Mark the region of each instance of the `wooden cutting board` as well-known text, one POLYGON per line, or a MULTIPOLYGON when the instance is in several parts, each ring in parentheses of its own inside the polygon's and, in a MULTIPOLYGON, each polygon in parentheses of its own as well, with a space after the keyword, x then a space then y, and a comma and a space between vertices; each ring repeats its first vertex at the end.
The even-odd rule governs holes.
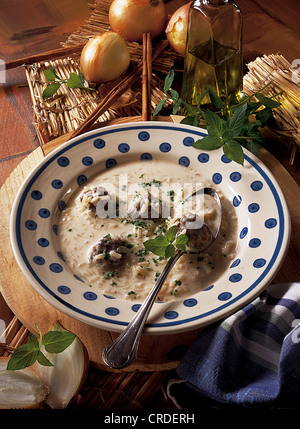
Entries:
MULTIPOLYGON (((19 267, 14 257, 10 243, 9 228, 9 220, 13 202, 20 185, 36 164, 49 152, 69 138, 64 136, 48 144, 35 150, 17 166, 8 178, 0 191, 0 209, 1 217, 0 240, 0 258, 1 263, 0 270, 0 289, 7 304, 24 326, 37 335, 36 323, 42 332, 46 332, 49 327, 55 320, 59 320, 65 328, 75 333, 84 343, 87 347, 91 363, 104 370, 111 371, 102 361, 102 351, 118 334, 93 327, 69 317, 54 308, 43 299, 26 280, 19 267)), ((151 371, 170 370, 177 366, 188 346, 192 344, 201 329, 185 332, 186 333, 167 335, 143 335, 140 344, 138 360, 131 366, 123 370, 116 370, 113 372, 138 370, 143 371, 151 371)), ((261 149, 260 158, 272 172, 278 181, 286 197, 290 209, 292 224, 292 235, 290 247, 285 261, 275 279, 277 283, 300 280, 299 256, 300 252, 300 241, 295 239, 300 237, 300 189, 288 173, 274 157, 265 150, 261 149)))

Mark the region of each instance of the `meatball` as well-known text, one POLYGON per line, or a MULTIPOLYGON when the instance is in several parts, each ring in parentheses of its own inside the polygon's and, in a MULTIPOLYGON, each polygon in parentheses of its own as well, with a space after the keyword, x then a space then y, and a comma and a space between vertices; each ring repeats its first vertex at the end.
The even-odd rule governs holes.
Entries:
POLYGON ((133 205, 129 209, 128 213, 130 217, 136 219, 141 218, 146 220, 157 219, 162 219, 167 218, 166 211, 166 207, 164 203, 158 198, 153 196, 149 191, 146 196, 143 196, 133 202, 133 205))
POLYGON ((98 265, 105 269, 113 270, 120 267, 125 262, 128 251, 128 243, 124 240, 120 238, 115 239, 108 236, 102 238, 91 248, 90 257, 90 262, 94 264, 98 265))
POLYGON ((197 214, 190 214, 185 215, 178 220, 178 227, 177 236, 185 232, 189 239, 187 245, 188 251, 197 253, 202 251, 209 247, 213 240, 213 236, 210 229, 197 214))
MULTIPOLYGON (((97 205, 100 200, 107 200, 110 198, 108 193, 106 189, 105 188, 101 186, 97 186, 97 187, 90 189, 89 189, 81 194, 80 198, 80 202, 83 204, 86 209, 90 210, 94 213, 96 213, 96 211, 97 205)), ((105 203, 104 207, 104 211, 108 209, 108 203, 105 203)))

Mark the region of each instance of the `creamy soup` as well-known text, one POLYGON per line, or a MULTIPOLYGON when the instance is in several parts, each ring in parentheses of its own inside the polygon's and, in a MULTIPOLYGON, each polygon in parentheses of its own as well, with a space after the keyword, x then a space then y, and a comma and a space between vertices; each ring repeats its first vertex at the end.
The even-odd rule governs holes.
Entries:
MULTIPOLYGON (((147 250, 143 243, 165 233, 179 218, 188 213, 198 213, 212 231, 216 226, 217 212, 215 203, 211 197, 187 198, 196 190, 207 186, 216 187, 210 181, 206 180, 195 170, 169 162, 155 161, 145 161, 122 164, 104 171, 87 182, 72 195, 58 220, 58 247, 72 271, 94 290, 112 296, 128 300, 143 301, 162 271, 167 260, 147 250)), ((222 221, 217 240, 206 250, 199 254, 189 253, 182 256, 171 271, 157 298, 158 302, 186 298, 204 289, 215 282, 225 271, 235 255, 237 234, 237 221, 233 205, 217 188, 222 204, 222 221)))

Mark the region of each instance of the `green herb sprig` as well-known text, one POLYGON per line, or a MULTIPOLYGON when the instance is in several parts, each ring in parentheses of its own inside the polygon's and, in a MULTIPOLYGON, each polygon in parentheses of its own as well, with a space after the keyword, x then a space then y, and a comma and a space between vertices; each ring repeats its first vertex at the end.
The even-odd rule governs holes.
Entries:
POLYGON ((242 97, 239 103, 227 107, 222 100, 216 93, 211 86, 200 96, 196 107, 191 106, 180 97, 177 91, 171 88, 175 74, 172 69, 166 77, 164 83, 164 91, 167 96, 160 100, 153 112, 153 116, 157 115, 164 106, 167 100, 171 98, 174 101, 172 114, 177 114, 180 107, 184 107, 188 114, 182 119, 181 123, 195 126, 199 126, 201 119, 205 121, 208 135, 194 142, 193 147, 200 150, 213 150, 222 147, 227 158, 243 165, 244 161, 244 154, 243 147, 258 156, 258 143, 263 143, 264 139, 261 134, 260 129, 268 125, 276 128, 276 122, 273 115, 273 110, 281 105, 281 103, 273 99, 281 93, 276 94, 271 97, 267 97, 261 93, 268 85, 266 85, 258 91, 247 97, 242 97), (215 111, 201 108, 202 99, 208 94, 215 111), (255 120, 249 120, 251 116, 255 120))
POLYGON ((153 239, 149 239, 143 243, 144 247, 149 251, 161 257, 170 258, 175 254, 176 248, 185 251, 186 249, 186 245, 188 241, 188 236, 184 234, 180 234, 176 239, 177 230, 177 226, 175 225, 168 229, 165 235, 160 235, 153 239))
POLYGON ((48 331, 43 335, 38 327, 37 327, 40 337, 40 342, 34 334, 30 333, 28 335, 28 340, 26 344, 21 345, 14 351, 9 360, 7 366, 6 370, 19 370, 32 365, 37 361, 44 366, 54 366, 44 354, 41 350, 41 346, 44 346, 45 350, 50 353, 61 353, 73 342, 76 336, 75 334, 68 331, 48 331))
POLYGON ((50 65, 50 68, 45 70, 44 73, 48 81, 50 82, 43 91, 42 95, 44 100, 54 95, 62 84, 67 84, 69 88, 79 88, 91 91, 93 91, 96 89, 85 86, 85 82, 86 82, 82 72, 79 71, 78 74, 74 73, 70 73, 69 79, 66 80, 57 75, 52 65, 50 65))

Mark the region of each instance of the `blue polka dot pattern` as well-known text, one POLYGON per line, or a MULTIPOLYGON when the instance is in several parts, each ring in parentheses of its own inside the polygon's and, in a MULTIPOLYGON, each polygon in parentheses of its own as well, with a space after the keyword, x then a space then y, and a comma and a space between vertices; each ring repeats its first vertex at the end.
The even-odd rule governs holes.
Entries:
POLYGON ((84 281, 81 277, 76 274, 74 274, 73 277, 77 280, 83 283, 84 283, 84 281))
POLYGON ((48 218, 50 215, 50 211, 48 209, 44 208, 43 208, 39 210, 38 213, 41 218, 48 218))
POLYGON ((226 163, 230 163, 233 161, 229 159, 228 158, 224 153, 221 158, 221 160, 222 162, 228 164, 226 163))
POLYGON ((45 238, 40 238, 38 241, 39 246, 44 247, 48 247, 49 245, 49 240, 45 238))
POLYGON ((38 200, 42 199, 42 193, 40 191, 36 190, 35 190, 31 192, 31 196, 34 200, 38 200))
POLYGON ((250 188, 254 191, 258 191, 262 189, 263 187, 263 183, 259 180, 255 180, 257 181, 253 181, 250 186, 252 187, 250 188))
POLYGON ((208 291, 214 288, 214 284, 211 285, 206 288, 202 290, 204 291, 208 291))
POLYGON ((190 165, 190 161, 188 157, 184 156, 183 156, 181 157, 180 157, 178 162, 179 162, 180 165, 186 166, 186 167, 190 165))
POLYGON ((202 153, 198 155, 198 161, 202 163, 206 163, 208 162, 210 157, 209 156, 207 153, 202 153))
POLYGON ((131 307, 132 311, 136 312, 140 309, 141 305, 142 304, 135 304, 131 307))
POLYGON ((257 259, 253 262, 253 266, 256 268, 260 268, 264 266, 266 264, 266 260, 263 258, 259 258, 257 259))
POLYGON ((106 142, 102 139, 97 139, 95 140, 94 140, 93 144, 95 148, 100 149, 104 148, 106 144, 106 142))
POLYGON ((242 201, 242 197, 239 195, 235 196, 234 195, 233 202, 234 207, 238 207, 241 203, 242 201))
POLYGON ((229 300, 232 296, 233 295, 229 292, 222 292, 222 293, 218 295, 218 299, 221 301, 225 301, 229 300))
POLYGON ((35 221, 31 220, 27 220, 25 223, 25 227, 29 230, 33 231, 37 229, 37 223, 35 221))
POLYGON ((65 156, 61 156, 63 157, 58 158, 57 162, 59 166, 63 167, 67 167, 70 163, 69 159, 65 156))
POLYGON ((163 143, 161 143, 159 147, 159 148, 161 152, 165 152, 165 153, 170 151, 171 149, 171 145, 169 143, 165 142, 163 143))
POLYGON ((59 286, 58 285, 57 291, 58 289, 58 292, 64 295, 67 295, 71 293, 71 289, 67 286, 63 285, 59 286))
POLYGON ((230 174, 230 180, 234 182, 236 182, 240 181, 242 177, 241 173, 237 172, 234 172, 230 174))
POLYGON ((241 261, 238 257, 230 266, 230 268, 233 268, 239 265, 241 261))
POLYGON ((57 207, 59 211, 63 211, 65 209, 66 205, 65 201, 62 200, 58 202, 57 207))
POLYGON ((140 159, 143 160, 152 160, 152 155, 149 153, 142 153, 140 159))
POLYGON ((82 158, 82 164, 86 166, 89 166, 93 164, 93 158, 89 156, 86 156, 82 158))
POLYGON ((54 189, 61 189, 63 186, 63 182, 61 180, 57 179, 56 179, 54 180, 53 180, 51 184, 54 189))
POLYGON ((269 229, 274 228, 277 224, 277 220, 274 218, 270 218, 266 220, 265 223, 265 227, 269 229))
POLYGON ((241 231, 240 234, 240 238, 242 239, 247 235, 248 231, 248 227, 244 227, 241 231))
POLYGON ((38 265, 44 265, 45 263, 45 259, 43 257, 39 256, 35 256, 33 259, 34 263, 38 265))
POLYGON ((260 207, 259 204, 255 203, 251 203, 248 207, 248 211, 251 213, 255 213, 259 211, 260 207))
POLYGON ((105 166, 106 164, 106 168, 110 168, 113 167, 117 165, 117 163, 116 159, 112 158, 111 158, 107 160, 105 166))
POLYGON ((80 186, 84 184, 87 180, 87 177, 86 176, 82 174, 83 175, 79 175, 77 178, 77 182, 78 186, 80 186))
POLYGON ((167 319, 176 319, 178 316, 178 312, 174 311, 166 311, 168 312, 164 313, 164 317, 167 319))
POLYGON ((213 182, 216 184, 220 184, 222 181, 222 175, 219 173, 214 173, 212 177, 213 182))
POLYGON ((119 313, 119 309, 114 307, 109 307, 105 309, 105 313, 109 315, 110 316, 117 316, 119 313))
POLYGON ((139 140, 141 141, 145 141, 149 140, 150 136, 150 135, 147 131, 143 131, 139 133, 138 136, 139 140))
POLYGON ((197 305, 198 301, 197 300, 193 298, 188 298, 190 299, 187 299, 183 301, 183 305, 187 307, 192 307, 196 305, 197 305))
POLYGON ((188 147, 193 145, 195 140, 193 139, 195 138, 189 137, 185 137, 183 140, 183 145, 188 147))
POLYGON ((256 248, 260 246, 261 244, 261 240, 258 238, 254 238, 250 240, 249 243, 249 247, 254 248, 256 248))
POLYGON ((230 281, 235 283, 241 281, 242 277, 243 276, 239 273, 234 273, 236 274, 232 274, 229 278, 229 282, 230 281))
POLYGON ((51 263, 49 267, 51 271, 55 273, 59 273, 63 271, 63 267, 60 264, 56 263, 51 263))
POLYGON ((130 148, 130 146, 126 143, 121 143, 118 147, 119 152, 124 153, 125 153, 129 152, 130 148))
POLYGON ((86 291, 83 295, 83 296, 86 300, 93 301, 97 299, 97 294, 93 292, 89 291, 87 293, 86 291))

